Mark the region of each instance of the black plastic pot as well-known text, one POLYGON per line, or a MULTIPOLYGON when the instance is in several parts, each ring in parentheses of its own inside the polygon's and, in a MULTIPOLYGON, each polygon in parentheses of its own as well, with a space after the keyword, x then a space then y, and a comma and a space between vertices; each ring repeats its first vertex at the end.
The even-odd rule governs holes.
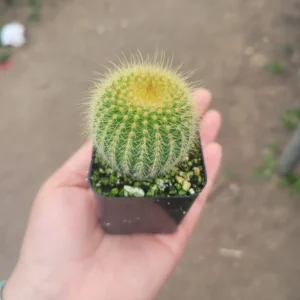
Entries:
POLYGON ((93 151, 90 169, 88 177, 89 184, 94 193, 97 198, 98 204, 98 215, 101 226, 106 233, 113 234, 133 234, 138 233, 161 234, 170 234, 175 232, 178 226, 206 184, 207 178, 202 149, 200 149, 202 168, 201 175, 203 180, 199 189, 195 194, 186 196, 175 196, 163 197, 159 196, 155 197, 109 197, 100 195, 94 188, 91 182, 91 176, 94 166, 95 154, 95 150, 93 151))

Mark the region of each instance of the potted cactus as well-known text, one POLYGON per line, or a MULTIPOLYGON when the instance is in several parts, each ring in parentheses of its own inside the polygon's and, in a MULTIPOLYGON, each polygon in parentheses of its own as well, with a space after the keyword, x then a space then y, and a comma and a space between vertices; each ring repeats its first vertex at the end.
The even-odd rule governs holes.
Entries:
POLYGON ((99 201, 99 217, 101 225, 106 232, 112 234, 157 233, 173 233, 199 194, 206 184, 206 175, 198 127, 199 119, 192 96, 192 88, 185 77, 157 58, 145 60, 140 55, 131 57, 130 62, 126 60, 107 73, 101 80, 97 81, 91 92, 88 114, 89 131, 93 141, 93 151, 89 176, 89 183, 99 201))

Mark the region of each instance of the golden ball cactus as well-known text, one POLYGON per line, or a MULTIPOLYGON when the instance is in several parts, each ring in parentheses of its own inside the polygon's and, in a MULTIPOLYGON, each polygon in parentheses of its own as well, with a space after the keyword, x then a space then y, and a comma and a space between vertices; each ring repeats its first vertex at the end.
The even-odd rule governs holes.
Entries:
POLYGON ((164 63, 156 58, 144 60, 140 55, 132 57, 130 61, 125 60, 117 66, 97 82, 92 90, 89 108, 89 128, 95 148, 102 159, 115 170, 131 177, 141 179, 165 174, 173 168, 186 156, 197 139, 198 129, 198 120, 192 97, 192 88, 186 81, 186 77, 170 67, 169 63, 164 63))

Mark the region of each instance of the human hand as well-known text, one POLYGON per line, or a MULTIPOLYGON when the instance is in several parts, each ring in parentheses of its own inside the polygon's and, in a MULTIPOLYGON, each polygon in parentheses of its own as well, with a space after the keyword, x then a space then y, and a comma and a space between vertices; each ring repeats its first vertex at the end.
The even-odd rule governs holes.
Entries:
MULTIPOLYGON (((200 215, 203 206, 217 174, 221 160, 222 151, 220 146, 214 142, 220 126, 221 120, 220 115, 214 111, 208 111, 204 116, 201 123, 201 137, 208 177, 207 185, 195 202, 178 228, 177 232, 171 235, 144 235, 114 236, 105 234, 98 224, 96 208, 96 200, 86 181, 91 155, 92 147, 91 143, 87 143, 49 179, 41 189, 35 200, 18 262, 3 292, 3 300, 98 300, 103 299, 120 300, 146 300, 154 299, 183 254, 186 243, 200 215)), ((206 111, 210 101, 210 94, 204 90, 198 90, 195 94, 202 114, 206 111)))

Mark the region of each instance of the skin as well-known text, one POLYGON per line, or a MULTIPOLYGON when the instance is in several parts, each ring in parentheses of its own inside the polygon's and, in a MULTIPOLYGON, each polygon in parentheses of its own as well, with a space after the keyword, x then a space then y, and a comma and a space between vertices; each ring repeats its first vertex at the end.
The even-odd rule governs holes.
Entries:
POLYGON ((203 117, 200 128, 208 179, 207 185, 196 201, 175 234, 169 235, 150 235, 112 236, 104 234, 98 224, 96 214, 96 201, 87 184, 86 178, 91 156, 92 146, 90 142, 86 144, 71 157, 43 186, 36 197, 23 243, 18 262, 3 292, 3 300, 79 300, 83 299, 96 300, 104 299, 115 300, 146 300, 154 299, 165 282, 178 263, 183 253, 187 242, 200 216, 203 207, 219 169, 222 155, 222 148, 215 141, 221 122, 220 113, 211 110, 206 113, 212 97, 207 90, 196 90, 195 95, 196 102, 199 106, 199 112, 203 117))

